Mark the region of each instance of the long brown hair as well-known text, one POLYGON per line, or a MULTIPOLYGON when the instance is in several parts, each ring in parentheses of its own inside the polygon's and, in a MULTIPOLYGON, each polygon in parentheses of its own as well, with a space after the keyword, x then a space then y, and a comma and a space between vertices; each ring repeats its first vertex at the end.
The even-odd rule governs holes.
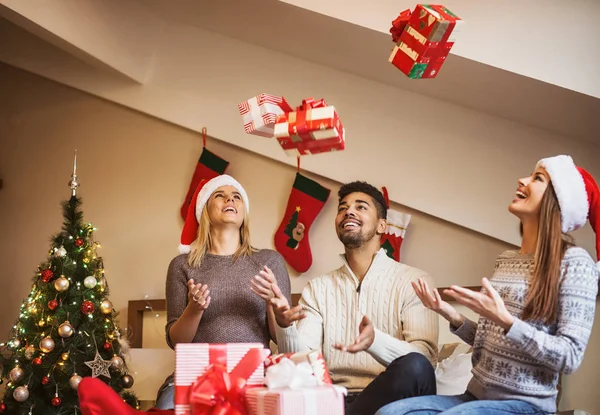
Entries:
MULTIPOLYGON (((199 223, 197 238, 192 245, 192 249, 188 257, 188 264, 193 267, 199 267, 206 254, 208 253, 213 244, 210 232, 211 223, 208 212, 208 204, 207 202, 203 209, 199 223)), ((240 239, 240 246, 234 255, 234 260, 236 260, 241 256, 248 256, 257 250, 252 247, 250 241, 249 218, 247 214, 246 215, 239 231, 240 239)))
POLYGON ((561 282, 561 263, 567 249, 574 245, 571 237, 563 233, 561 229, 561 215, 560 208, 554 188, 550 182, 541 200, 537 244, 534 259, 534 266, 529 290, 527 295, 525 308, 521 317, 525 320, 536 320, 551 324, 557 321, 558 315, 558 295, 561 282))

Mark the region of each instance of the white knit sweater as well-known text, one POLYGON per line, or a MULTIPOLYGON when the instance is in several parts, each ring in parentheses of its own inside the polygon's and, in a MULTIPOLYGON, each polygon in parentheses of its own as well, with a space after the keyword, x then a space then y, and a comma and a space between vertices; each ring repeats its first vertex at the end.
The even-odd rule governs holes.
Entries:
POLYGON ((344 265, 335 271, 310 281, 303 291, 299 304, 304 307, 306 318, 287 328, 277 328, 277 339, 279 352, 284 353, 308 350, 321 350, 331 372, 333 381, 355 392, 363 389, 395 359, 411 352, 422 353, 435 366, 437 359, 438 316, 424 307, 409 283, 422 277, 433 287, 432 280, 425 272, 394 261, 381 248, 376 255, 361 284, 342 255, 344 265), (360 321, 365 314, 375 325, 375 340, 367 351, 353 354, 336 350, 332 346, 337 343, 350 345, 356 338, 360 321))

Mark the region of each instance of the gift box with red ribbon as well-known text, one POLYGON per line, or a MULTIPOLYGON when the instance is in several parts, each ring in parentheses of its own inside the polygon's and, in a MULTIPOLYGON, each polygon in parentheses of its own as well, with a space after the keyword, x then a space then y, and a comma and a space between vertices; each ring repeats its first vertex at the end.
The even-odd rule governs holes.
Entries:
POLYGON ((265 369, 268 369, 269 367, 279 363, 285 358, 290 359, 293 363, 298 364, 305 362, 309 363, 311 367, 317 383, 319 385, 328 384, 332 384, 332 382, 327 365, 323 356, 320 351, 314 350, 310 351, 272 355, 265 360, 265 369))
POLYGON ((298 356, 299 363, 295 363, 287 357, 276 357, 277 363, 267 367, 265 381, 267 388, 253 388, 246 391, 247 406, 249 415, 344 415, 344 396, 347 392, 345 388, 329 384, 319 385, 311 364, 298 356))
POLYGON ((416 79, 421 78, 435 78, 449 54, 458 33, 463 20, 444 6, 440 5, 420 5, 415 8, 414 12, 404 11, 392 24, 391 32, 393 41, 397 43, 389 59, 392 64, 397 67, 410 78, 416 79))
POLYGON ((247 414, 245 398, 245 392, 254 387, 261 387, 264 383, 264 362, 271 352, 259 343, 201 344, 194 343, 190 344, 177 344, 175 350, 176 363, 175 374, 175 415, 205 415, 214 414, 243 415, 247 414))
POLYGON ((274 129, 274 135, 284 150, 292 150, 292 154, 315 154, 330 151, 343 150, 345 146, 345 131, 343 126, 334 106, 328 106, 323 99, 316 100, 309 98, 303 100, 302 104, 293 111, 278 116, 274 129))
POLYGON ((276 96, 263 93, 238 104, 239 112, 243 119, 245 132, 249 134, 272 138, 274 134, 274 127, 277 116, 293 110, 283 97, 276 96))

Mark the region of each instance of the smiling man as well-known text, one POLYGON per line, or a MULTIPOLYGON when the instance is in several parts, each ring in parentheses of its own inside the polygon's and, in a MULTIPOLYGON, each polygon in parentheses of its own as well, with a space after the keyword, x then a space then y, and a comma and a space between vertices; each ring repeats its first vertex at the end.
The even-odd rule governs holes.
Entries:
POLYGON ((281 353, 314 350, 322 351, 335 383, 346 387, 349 391, 346 401, 346 415, 370 415, 389 402, 410 397, 436 394, 434 367, 437 359, 438 317, 423 305, 410 285, 420 277, 432 284, 431 278, 422 271, 397 262, 387 256, 381 245, 381 237, 386 228, 386 210, 384 197, 378 189, 366 182, 352 182, 341 187, 338 194, 339 200, 338 212, 335 219, 335 227, 338 237, 345 247, 345 254, 341 256, 343 264, 339 269, 311 280, 303 292, 298 306, 291 308, 275 284, 271 285, 276 297, 272 300, 276 310, 278 347, 281 353))

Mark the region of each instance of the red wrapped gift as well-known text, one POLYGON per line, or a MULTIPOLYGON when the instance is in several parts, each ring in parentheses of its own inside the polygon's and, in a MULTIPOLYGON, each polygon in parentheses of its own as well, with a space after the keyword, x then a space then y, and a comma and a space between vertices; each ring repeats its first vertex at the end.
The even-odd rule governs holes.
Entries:
POLYGON ((277 116, 293 110, 283 97, 276 96, 263 93, 238 104, 239 112, 243 119, 244 127, 246 133, 270 138, 273 137, 273 131, 277 116))
POLYGON ((418 5, 405 26, 389 59, 392 64, 397 67, 410 78, 416 79, 421 78, 433 78, 437 76, 453 45, 460 25, 464 22, 443 5, 418 5))
POLYGON ((297 107, 295 111, 286 113, 277 117, 276 123, 274 129, 274 135, 278 140, 283 139, 290 139, 296 143, 335 138, 339 138, 344 139, 344 129, 334 106, 327 106, 323 99, 316 101, 311 98, 304 99, 301 106, 297 107))
POLYGON ((317 385, 326 384, 333 384, 324 358, 319 351, 314 350, 314 351, 280 354, 269 356, 265 361, 265 369, 267 369, 271 366, 280 363, 282 359, 287 358, 296 364, 306 362, 310 364, 317 381, 317 385))
POLYGON ((287 155, 294 157, 305 155, 311 155, 328 152, 345 150, 345 140, 340 137, 337 138, 323 139, 297 143, 293 142, 290 138, 278 139, 278 142, 285 151, 287 155))
POLYGON ((245 394, 248 387, 262 387, 264 380, 264 361, 271 352, 260 343, 207 344, 177 344, 175 349, 176 357, 175 380, 175 415, 210 415, 215 413, 237 415, 246 415, 245 394))

